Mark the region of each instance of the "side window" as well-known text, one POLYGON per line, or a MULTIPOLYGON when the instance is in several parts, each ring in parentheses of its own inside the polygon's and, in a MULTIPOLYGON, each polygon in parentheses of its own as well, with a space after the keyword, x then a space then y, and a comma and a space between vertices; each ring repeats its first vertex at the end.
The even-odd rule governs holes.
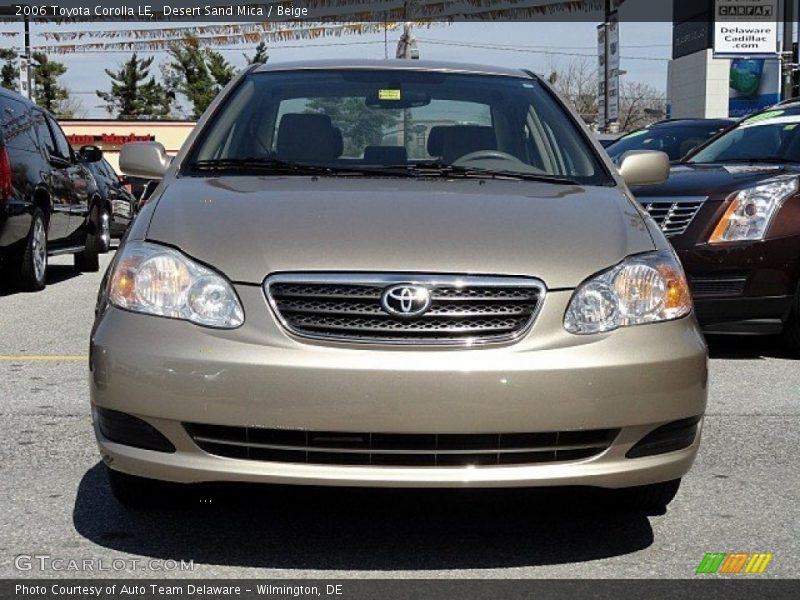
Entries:
POLYGON ((20 153, 37 153, 37 145, 30 112, 27 106, 23 103, 11 98, 0 97, 0 128, 4 142, 13 160, 22 160, 20 153))
POLYGON ((54 120, 49 117, 47 117, 48 122, 53 135, 56 149, 56 154, 62 158, 67 159, 71 159, 70 145, 66 137, 58 124, 54 120))
POLYGON ((36 132, 38 136, 39 142, 48 156, 56 154, 55 145, 49 128, 44 113, 38 111, 34 111, 34 120, 36 132))

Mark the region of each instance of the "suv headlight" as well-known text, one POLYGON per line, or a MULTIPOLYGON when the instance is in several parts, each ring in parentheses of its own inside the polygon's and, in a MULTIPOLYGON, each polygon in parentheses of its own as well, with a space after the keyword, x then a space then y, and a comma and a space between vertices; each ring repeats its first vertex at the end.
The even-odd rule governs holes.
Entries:
POLYGON ((565 315, 564 324, 567 331, 574 334, 590 334, 611 331, 621 327, 678 319, 688 314, 692 308, 691 296, 683 269, 672 251, 660 251, 629 257, 616 266, 589 279, 579 286, 573 295, 565 315))
POLYGON ((171 248, 146 242, 131 242, 126 244, 121 254, 117 259, 108 284, 108 301, 116 307, 135 312, 189 321, 196 324, 209 327, 231 329, 241 326, 244 321, 244 312, 232 285, 222 276, 171 248))
POLYGON ((755 241, 763 239, 773 218, 786 199, 798 191, 798 177, 790 177, 772 180, 738 192, 731 199, 730 205, 720 220, 709 239, 710 243, 741 241, 755 241))

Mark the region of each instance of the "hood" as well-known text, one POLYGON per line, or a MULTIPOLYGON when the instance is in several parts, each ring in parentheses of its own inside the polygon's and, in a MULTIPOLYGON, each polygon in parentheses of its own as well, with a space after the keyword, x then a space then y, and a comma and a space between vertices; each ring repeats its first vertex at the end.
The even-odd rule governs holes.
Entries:
POLYGON ((618 189, 510 181, 343 177, 241 177, 181 178, 167 182, 146 235, 149 240, 172 244, 191 256, 222 271, 233 281, 260 284, 268 274, 277 272, 320 271, 421 272, 530 276, 541 278, 549 288, 573 288, 590 275, 614 265, 629 254, 651 250, 655 247, 641 216, 618 189))
POLYGON ((637 198, 681 196, 726 196, 733 192, 753 186, 764 180, 779 176, 799 173, 796 168, 780 165, 753 165, 737 163, 728 165, 722 164, 697 165, 679 164, 672 167, 669 179, 663 184, 652 186, 638 186, 631 190, 637 198))

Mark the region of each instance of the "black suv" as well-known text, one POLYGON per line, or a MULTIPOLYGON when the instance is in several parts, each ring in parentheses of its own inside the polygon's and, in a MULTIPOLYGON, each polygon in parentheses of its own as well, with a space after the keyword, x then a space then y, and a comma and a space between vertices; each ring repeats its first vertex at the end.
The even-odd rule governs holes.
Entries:
POLYGON ((102 154, 97 148, 88 148, 76 154, 71 148, 63 131, 52 116, 18 94, 0 88, 0 264, 4 280, 25 291, 38 291, 46 286, 48 256, 59 254, 75 254, 75 268, 81 271, 97 271, 99 267, 98 254, 101 249, 100 196, 94 179, 86 165, 102 159, 102 154))
MULTIPOLYGON (((104 158, 95 162, 88 162, 87 165, 95 180, 100 196, 103 200, 100 207, 100 251, 104 253, 110 249, 111 237, 122 238, 135 214, 137 202, 133 194, 129 191, 130 185, 122 179, 107 160, 104 158)), ((91 158, 98 149, 94 146, 84 146, 79 152, 80 156, 91 158)))

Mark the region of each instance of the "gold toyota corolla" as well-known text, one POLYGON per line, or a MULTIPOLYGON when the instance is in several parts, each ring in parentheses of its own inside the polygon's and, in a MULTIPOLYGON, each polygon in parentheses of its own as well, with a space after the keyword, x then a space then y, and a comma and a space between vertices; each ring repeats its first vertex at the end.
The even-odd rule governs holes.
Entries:
POLYGON ((136 143, 123 147, 120 165, 130 175, 163 180, 138 216, 103 280, 91 342, 91 401, 97 439, 115 496, 124 503, 157 501, 184 483, 231 481, 343 486, 466 487, 589 485, 620 490, 620 500, 644 507, 666 506, 697 454, 707 391, 706 348, 694 318, 684 273, 661 232, 631 197, 626 185, 662 182, 670 170, 665 154, 644 152, 626 155, 617 173, 580 122, 542 80, 527 71, 415 61, 299 62, 252 67, 233 81, 209 109, 178 156, 171 160, 157 143, 136 143))

